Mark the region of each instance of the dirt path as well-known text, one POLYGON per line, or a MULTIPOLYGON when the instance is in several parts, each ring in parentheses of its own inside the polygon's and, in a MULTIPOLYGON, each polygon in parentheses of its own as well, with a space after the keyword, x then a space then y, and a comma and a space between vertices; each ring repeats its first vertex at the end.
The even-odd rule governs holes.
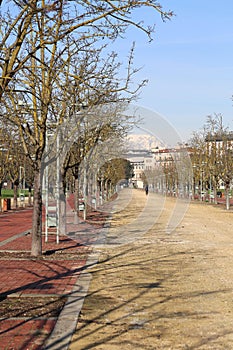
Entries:
MULTIPOLYGON (((130 349, 192 350, 196 349, 227 350, 233 350, 233 212, 227 212, 224 208, 198 203, 191 203, 184 218, 175 231, 169 235, 164 231, 169 217, 174 208, 174 199, 167 199, 157 221, 149 231, 133 242, 119 246, 107 245, 100 250, 99 262, 91 271, 93 277, 70 348, 70 350, 99 349, 103 350, 130 349)), ((133 197, 127 204, 127 210, 113 215, 109 234, 114 236, 119 228, 124 227, 120 234, 125 234, 129 223, 139 215, 140 209, 146 202, 145 193, 138 191, 134 191, 133 197)))

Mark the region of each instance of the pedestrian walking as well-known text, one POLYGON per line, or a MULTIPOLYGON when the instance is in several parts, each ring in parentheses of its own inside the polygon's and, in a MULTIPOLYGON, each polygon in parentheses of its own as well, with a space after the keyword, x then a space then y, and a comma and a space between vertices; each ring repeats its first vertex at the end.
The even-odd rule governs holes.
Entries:
POLYGON ((145 192, 147 196, 148 194, 148 185, 145 186, 145 192))

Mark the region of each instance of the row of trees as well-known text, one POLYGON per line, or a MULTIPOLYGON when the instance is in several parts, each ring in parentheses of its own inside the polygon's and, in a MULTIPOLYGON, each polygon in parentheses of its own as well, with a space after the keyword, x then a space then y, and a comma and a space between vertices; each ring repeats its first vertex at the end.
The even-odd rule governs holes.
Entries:
POLYGON ((155 191, 164 195, 169 195, 186 198, 190 196, 190 191, 192 188, 192 165, 190 155, 186 146, 181 146, 181 145, 177 148, 167 149, 162 158, 157 159, 155 158, 155 163, 153 168, 144 172, 142 176, 143 183, 149 184, 151 188, 155 191))
POLYGON ((208 192, 208 190, 216 203, 217 198, 217 192, 220 188, 224 188, 224 191, 226 199, 226 208, 229 209, 230 205, 230 188, 233 184, 233 134, 223 123, 223 118, 221 114, 215 114, 215 115, 207 117, 206 123, 203 128, 202 132, 195 133, 191 141, 192 150, 191 155, 193 170, 193 174, 194 190, 197 186, 200 192, 208 192))
POLYGON ((145 171, 142 177, 145 183, 151 184, 151 187, 161 192, 175 196, 190 197, 217 203, 217 198, 223 194, 226 199, 226 208, 230 209, 230 191, 233 187, 233 132, 223 125, 223 119, 221 114, 216 114, 212 116, 208 116, 202 130, 193 133, 193 136, 188 144, 179 146, 178 148, 170 150, 163 159, 157 161, 155 168, 149 171, 145 171))
POLYGON ((111 43, 124 35, 129 27, 133 26, 145 32, 150 40, 153 30, 153 26, 145 26, 143 21, 134 21, 133 11, 143 7, 153 10, 164 19, 171 18, 172 12, 165 12, 157 1, 112 1, 40 0, 13 0, 1 2, 0 21, 1 25, 0 38, 0 105, 1 109, 0 126, 3 136, 0 148, 8 150, 8 160, 23 158, 23 162, 28 162, 33 172, 34 202, 31 255, 36 256, 42 254, 42 181, 46 167, 59 158, 60 182, 64 184, 69 172, 76 178, 79 166, 83 159, 90 158, 90 152, 94 160, 94 146, 110 138, 114 134, 119 139, 125 131, 124 125, 129 125, 131 121, 125 119, 122 113, 125 104, 133 99, 146 81, 141 82, 133 89, 131 83, 137 70, 133 66, 134 46, 130 50, 126 65, 123 67, 127 73, 122 77, 122 67, 116 52, 112 52, 111 43), (109 114, 106 118, 106 108, 109 114))

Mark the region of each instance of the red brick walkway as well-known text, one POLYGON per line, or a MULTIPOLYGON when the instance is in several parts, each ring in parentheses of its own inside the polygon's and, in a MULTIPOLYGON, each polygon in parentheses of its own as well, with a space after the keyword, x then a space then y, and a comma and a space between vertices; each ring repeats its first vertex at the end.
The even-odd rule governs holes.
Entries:
MULTIPOLYGON (((0 350, 39 350, 43 349, 43 344, 52 331, 56 323, 56 318, 46 316, 34 318, 20 316, 6 319, 2 317, 1 306, 1 302, 8 298, 20 297, 45 296, 58 296, 70 294, 79 275, 83 269, 87 258, 91 251, 90 238, 80 235, 83 238, 77 238, 72 239, 68 236, 60 237, 60 243, 57 245, 55 235, 49 235, 49 242, 45 244, 44 239, 42 244, 44 256, 38 259, 27 257, 15 257, 15 252, 30 252, 31 244, 31 234, 29 233, 32 225, 32 209, 25 209, 18 212, 13 212, 5 213, 0 215, 0 311, 0 350), (54 257, 50 260, 50 255, 54 252, 58 254, 58 258, 54 257), (3 253, 13 253, 10 258, 3 253), (69 254, 69 259, 64 258, 67 253, 69 254), (73 253, 73 258, 70 257, 73 253)), ((75 226, 75 230, 83 230, 95 233, 102 228, 102 223, 104 219, 104 215, 98 212, 94 212, 89 215, 89 223, 83 223, 75 226)))
POLYGON ((31 319, 26 320, 20 319, 8 319, 1 322, 0 333, 0 342, 2 350, 39 350, 43 349, 43 344, 45 340, 52 331, 56 323, 56 319, 31 319))
POLYGON ((0 282, 1 280, 0 293, 1 297, 17 293, 17 295, 23 296, 29 294, 55 294, 59 295, 71 293, 74 284, 81 270, 81 267, 85 264, 85 260, 68 260, 61 261, 57 260, 53 261, 33 260, 27 260, 24 259, 20 260, 1 260, 0 282))
POLYGON ((0 242, 9 238, 10 237, 27 230, 30 230, 32 226, 32 209, 24 209, 26 210, 21 210, 17 212, 10 212, 4 213, 0 215, 0 242))

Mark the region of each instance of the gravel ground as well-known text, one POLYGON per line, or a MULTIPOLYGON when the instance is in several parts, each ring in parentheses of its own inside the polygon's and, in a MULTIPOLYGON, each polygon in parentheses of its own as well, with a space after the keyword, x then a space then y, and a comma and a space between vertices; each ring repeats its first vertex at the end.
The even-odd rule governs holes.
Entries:
MULTIPOLYGON (((161 206, 159 214, 152 227, 135 241, 121 245, 107 245, 99 248, 99 263, 91 269, 92 279, 88 295, 85 300, 83 308, 69 350, 99 349, 106 350, 127 349, 192 350, 196 349, 233 350, 233 211, 227 211, 222 207, 204 203, 194 202, 189 205, 183 219, 172 233, 168 234, 166 230, 168 219, 174 211, 175 198, 168 198, 161 206)), ((138 218, 141 208, 145 207, 148 200, 143 192, 135 190, 129 197, 126 190, 124 195, 129 199, 124 211, 120 211, 113 214, 109 235, 116 235, 116 232, 127 233, 127 226, 138 218)), ((153 194, 149 194, 150 198, 159 203, 158 198, 153 194)), ((139 229, 144 225, 142 218, 139 229)))

